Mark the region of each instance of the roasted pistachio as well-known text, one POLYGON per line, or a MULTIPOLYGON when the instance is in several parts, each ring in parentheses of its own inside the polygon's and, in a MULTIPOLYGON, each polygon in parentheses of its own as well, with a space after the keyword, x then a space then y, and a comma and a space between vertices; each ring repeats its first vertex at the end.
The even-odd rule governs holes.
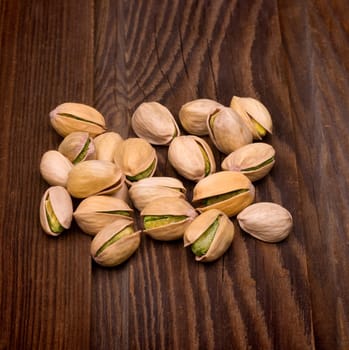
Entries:
POLYGON ((102 134, 95 137, 94 142, 96 150, 96 159, 100 160, 104 160, 112 162, 114 161, 115 152, 118 152, 123 141, 123 139, 118 133, 114 132, 107 132, 102 134))

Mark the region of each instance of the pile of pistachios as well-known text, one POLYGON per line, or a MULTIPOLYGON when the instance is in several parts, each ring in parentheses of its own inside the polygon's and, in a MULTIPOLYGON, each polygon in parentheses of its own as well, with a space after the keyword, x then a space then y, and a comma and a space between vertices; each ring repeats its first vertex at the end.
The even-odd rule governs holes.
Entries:
POLYGON ((139 247, 143 233, 153 239, 165 241, 182 239, 185 247, 190 246, 197 261, 206 262, 215 260, 222 256, 231 245, 234 237, 233 217, 236 217, 241 228, 255 238, 267 242, 278 242, 287 237, 292 228, 292 216, 285 208, 276 203, 264 202, 252 204, 255 197, 255 187, 253 183, 267 175, 275 164, 275 151, 272 146, 260 140, 268 133, 272 133, 272 119, 266 107, 257 99, 233 96, 230 108, 210 99, 200 99, 189 102, 181 107, 178 117, 183 133, 173 115, 166 107, 157 102, 145 102, 138 106, 131 118, 132 129, 138 137, 123 139, 116 131, 108 131, 103 115, 92 107, 78 103, 62 103, 50 113, 51 126, 64 138, 56 150, 50 150, 43 154, 40 164, 40 171, 43 178, 50 186, 43 195, 40 205, 40 220, 43 230, 53 237, 70 228, 73 218, 84 233, 93 236, 91 244, 91 256, 101 266, 115 266, 127 260, 139 247), (155 176, 158 162, 157 149, 159 145, 168 147, 168 160, 179 178, 155 176), (218 171, 210 143, 225 155, 218 171), (187 190, 180 179, 181 177, 194 182, 192 199, 187 199, 187 190), (137 229, 136 215, 140 215, 142 227, 137 229))

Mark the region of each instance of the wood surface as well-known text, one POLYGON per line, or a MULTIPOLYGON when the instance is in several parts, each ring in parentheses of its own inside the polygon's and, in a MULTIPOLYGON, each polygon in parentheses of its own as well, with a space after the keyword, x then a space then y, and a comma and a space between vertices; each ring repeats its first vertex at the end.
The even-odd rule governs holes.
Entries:
MULTIPOLYGON (((200 0, 174 1, 144 0, 64 0, 58 1, 0 0, 0 349, 252 349, 265 350, 349 349, 349 118, 349 3, 345 0, 200 0), (57 148, 61 139, 50 126, 48 114, 56 105, 67 101, 82 102, 96 107, 105 116, 108 128, 126 137, 134 135, 130 127, 130 119, 135 108, 143 101, 157 101, 167 106, 176 117, 182 104, 197 98, 210 98, 228 106, 233 95, 257 97, 268 107, 274 121, 274 133, 265 140, 276 148, 276 164, 269 176, 256 184, 256 201, 273 201, 286 207, 293 215, 294 227, 288 239, 278 244, 263 243, 247 235, 235 223, 236 233, 232 246, 222 258, 211 264, 198 264, 181 242, 159 242, 143 236, 140 248, 127 262, 115 268, 102 268, 93 263, 89 255, 91 237, 82 233, 75 223, 69 231, 56 238, 45 235, 40 226, 38 209, 41 197, 47 187, 39 172, 40 158, 45 151, 57 148)), ((167 161, 167 147, 157 147, 159 164, 156 175, 177 176, 187 185, 190 198, 193 183, 178 176, 167 161)), ((218 165, 224 156, 215 150, 218 165)))

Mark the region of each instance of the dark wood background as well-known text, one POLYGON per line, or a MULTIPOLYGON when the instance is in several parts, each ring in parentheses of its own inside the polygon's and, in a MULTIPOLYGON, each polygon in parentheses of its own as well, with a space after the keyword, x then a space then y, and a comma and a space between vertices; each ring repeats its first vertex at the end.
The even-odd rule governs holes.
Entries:
MULTIPOLYGON (((0 326, 0 349, 293 349, 349 349, 349 60, 349 2, 345 0, 192 0, 188 1, 72 0, 51 1, 0 0, 0 326), (182 104, 195 98, 212 98, 228 106, 232 95, 257 97, 269 108, 274 120, 274 134, 265 140, 277 149, 276 165, 268 177, 258 183, 256 200, 274 201, 288 207, 294 218, 294 228, 288 239, 279 244, 266 244, 249 237, 236 226, 236 235, 232 247, 219 261, 207 265, 196 263, 190 251, 183 249, 182 242, 162 243, 143 237, 140 249, 128 262, 116 268, 102 268, 92 263, 89 253, 91 238, 80 231, 75 223, 70 231, 57 238, 47 237, 40 228, 38 209, 41 197, 47 186, 39 172, 40 157, 47 149, 56 149, 61 139, 49 125, 48 112, 61 102, 72 101, 93 105, 105 115, 109 128, 126 137, 133 134, 129 126, 132 113, 142 101, 159 101, 168 107, 176 117, 182 104)), ((160 160, 157 175, 176 175, 166 160, 166 147, 158 148, 160 160)), ((223 158, 216 152, 217 160, 223 158)))

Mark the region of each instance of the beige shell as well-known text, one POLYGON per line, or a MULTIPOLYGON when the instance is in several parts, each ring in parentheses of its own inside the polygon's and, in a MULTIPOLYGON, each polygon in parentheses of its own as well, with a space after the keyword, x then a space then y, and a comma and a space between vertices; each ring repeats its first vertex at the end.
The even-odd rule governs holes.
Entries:
POLYGON ((210 137, 212 141, 219 150, 224 154, 228 154, 243 146, 252 142, 253 141, 253 137, 251 132, 242 119, 238 114, 228 107, 224 107, 217 112, 209 116, 207 120, 207 125, 209 132, 210 137))
POLYGON ((253 202, 255 194, 255 189, 252 183, 246 176, 239 172, 226 171, 222 171, 211 175, 199 181, 193 189, 193 204, 199 212, 204 212, 210 209, 217 209, 222 211, 229 216, 234 216, 253 202), (206 201, 213 197, 231 193, 229 192, 244 190, 244 192, 214 203, 205 204, 206 201))
POLYGON ((141 231, 137 231, 120 238, 114 242, 111 242, 114 236, 125 228, 129 226, 133 227, 133 222, 119 218, 102 229, 93 239, 91 245, 91 255, 97 264, 108 267, 116 266, 127 260, 139 247, 141 240, 141 231), (112 243, 99 253, 98 252, 102 246, 108 242, 112 243))
POLYGON ((233 224, 225 213, 216 209, 211 209, 196 217, 189 225, 186 229, 184 235, 184 247, 192 245, 211 225, 218 217, 219 224, 213 240, 206 253, 201 256, 196 256, 196 261, 208 262, 213 261, 222 256, 231 245, 234 237, 234 226, 233 224))
POLYGON ((189 180, 198 181, 203 178, 216 171, 216 166, 214 156, 210 147, 204 139, 191 135, 183 135, 175 138, 170 144, 168 152, 168 158, 171 164, 179 174, 189 180), (205 158, 201 150, 205 151, 206 159, 205 158))
POLYGON ((89 133, 93 137, 106 131, 105 120, 101 113, 94 108, 85 104, 68 102, 58 105, 55 109, 50 112, 50 120, 51 124, 58 134, 64 137, 73 132, 78 131, 84 131, 89 133))
POLYGON ((112 162, 114 161, 115 152, 117 152, 121 146, 123 139, 118 133, 114 132, 107 132, 102 134, 95 137, 94 142, 96 150, 96 159, 100 160, 104 160, 112 162))
POLYGON ((132 128, 138 137, 142 138, 155 145, 167 145, 171 142, 173 138, 180 135, 180 131, 174 117, 166 107, 157 102, 144 102, 136 109, 131 119, 132 128))
POLYGON ((68 176, 74 165, 64 156, 60 152, 53 150, 51 150, 44 153, 41 159, 40 164, 40 172, 45 181, 49 184, 53 186, 61 186, 66 187, 68 176))
POLYGON ((132 185, 129 190, 129 194, 134 205, 139 211, 143 210, 146 205, 150 202, 157 198, 162 197, 166 197, 181 198, 185 199, 186 190, 182 182, 176 178, 170 177, 153 177, 140 180, 132 185))
POLYGON ((293 224, 292 216, 288 210, 281 206, 275 203, 265 202, 260 202, 249 206, 239 213, 237 219, 241 228, 257 239, 267 242, 278 242, 286 238, 289 234, 292 228, 293 224))
POLYGON ((263 128, 272 135, 272 119, 270 114, 266 107, 259 101, 253 98, 247 97, 241 97, 233 96, 230 106, 242 117, 246 124, 249 128, 253 135, 254 139, 260 139, 265 135, 263 130, 261 134, 254 124, 253 120, 257 122, 263 128))
POLYGON ((40 222, 43 229, 48 235, 57 236, 61 233, 52 231, 48 222, 46 208, 46 201, 49 200, 53 211, 60 225, 65 229, 69 229, 71 224, 73 213, 73 207, 71 198, 69 194, 65 188, 61 186, 54 186, 47 189, 44 194, 41 200, 40 207, 40 222))
POLYGON ((115 198, 121 199, 129 205, 132 203, 129 194, 129 190, 127 185, 126 182, 123 182, 120 188, 118 188, 114 193, 108 194, 111 196, 115 198))
POLYGON ((154 199, 154 200, 145 206, 145 207, 141 212, 141 217, 143 222, 145 216, 186 216, 187 218, 178 222, 174 222, 158 227, 142 230, 154 239, 166 241, 179 239, 183 237, 184 231, 191 221, 198 215, 194 208, 185 200, 181 198, 165 197, 154 199))
POLYGON ((223 161, 221 165, 223 170, 238 171, 242 172, 245 175, 252 181, 256 181, 262 178, 269 173, 273 166, 275 162, 275 149, 271 145, 261 142, 246 145, 229 154, 223 161))
POLYGON ((123 200, 109 196, 101 195, 89 197, 81 201, 74 213, 74 218, 80 228, 87 234, 94 235, 98 233, 102 228, 121 217, 133 222, 133 210, 123 200), (129 216, 118 213, 114 212, 123 212, 128 213, 129 216))
POLYGON ((84 160, 95 159, 95 148, 93 140, 87 132, 73 132, 65 137, 58 147, 58 151, 66 157, 74 164, 84 160), (83 153, 85 147, 88 142, 87 150, 83 153))
POLYGON ((88 160, 77 164, 71 171, 68 176, 67 187, 69 193, 74 197, 79 198, 83 198, 98 194, 108 194, 117 191, 122 185, 124 181, 124 177, 120 169, 112 162, 96 160, 88 160))
POLYGON ((216 112, 224 106, 217 102, 213 100, 207 99, 197 99, 184 104, 181 108, 179 112, 179 118, 182 125, 185 130, 189 133, 195 135, 201 136, 209 134, 206 121, 208 117, 216 112))

